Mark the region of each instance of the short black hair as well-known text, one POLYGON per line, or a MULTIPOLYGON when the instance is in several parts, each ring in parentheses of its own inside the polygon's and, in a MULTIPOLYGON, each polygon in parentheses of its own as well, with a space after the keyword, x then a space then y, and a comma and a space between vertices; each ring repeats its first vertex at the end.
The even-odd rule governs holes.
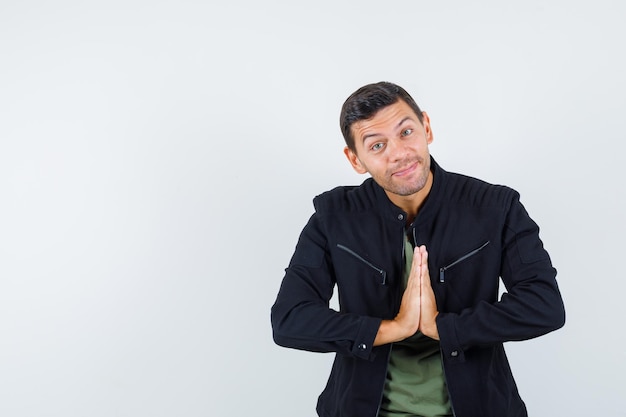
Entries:
POLYGON ((405 102, 413 109, 417 116, 420 123, 423 123, 423 114, 419 107, 411 96, 401 87, 393 83, 385 81, 366 85, 358 89, 347 98, 342 107, 340 117, 340 127, 347 146, 354 152, 356 152, 354 140, 351 129, 352 125, 356 122, 362 120, 367 120, 375 116, 378 111, 401 100, 405 102))

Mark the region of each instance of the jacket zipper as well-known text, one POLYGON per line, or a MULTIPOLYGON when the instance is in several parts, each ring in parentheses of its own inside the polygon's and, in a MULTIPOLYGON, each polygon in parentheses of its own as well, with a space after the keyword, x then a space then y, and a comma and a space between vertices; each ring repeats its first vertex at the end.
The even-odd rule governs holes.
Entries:
POLYGON ((443 283, 445 282, 445 271, 449 269, 459 263, 474 255, 485 247, 491 242, 489 240, 482 245, 476 249, 462 256, 450 264, 441 268, 440 269, 439 280, 442 284, 443 283))
POLYGON ((386 285, 386 272, 365 259, 355 252, 349 248, 341 244, 337 244, 338 248, 343 250, 350 254, 368 266, 377 272, 381 277, 381 285, 386 285))

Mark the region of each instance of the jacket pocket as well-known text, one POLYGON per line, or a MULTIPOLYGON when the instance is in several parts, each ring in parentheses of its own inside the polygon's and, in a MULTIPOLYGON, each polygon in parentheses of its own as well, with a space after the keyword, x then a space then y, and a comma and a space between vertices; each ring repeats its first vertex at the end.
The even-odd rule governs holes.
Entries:
POLYGON ((447 270, 464 261, 480 252, 483 249, 491 242, 487 240, 485 243, 473 250, 463 255, 457 259, 445 266, 440 268, 439 273, 439 279, 440 283, 445 283, 445 273, 447 270))
POLYGON ((380 278, 380 285, 386 285, 387 281, 387 273, 383 269, 378 267, 351 249, 346 246, 341 244, 337 244, 337 248, 338 248, 346 252, 375 271, 380 278))

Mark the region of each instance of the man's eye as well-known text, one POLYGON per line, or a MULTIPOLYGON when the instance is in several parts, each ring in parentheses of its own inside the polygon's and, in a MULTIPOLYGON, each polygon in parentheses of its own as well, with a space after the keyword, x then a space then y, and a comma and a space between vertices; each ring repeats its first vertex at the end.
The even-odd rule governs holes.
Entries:
POLYGON ((413 131, 413 129, 406 129, 402 132, 402 136, 406 136, 410 135, 413 131))
POLYGON ((374 144, 371 148, 373 151, 377 151, 381 149, 382 149, 383 145, 383 143, 378 143, 374 144))

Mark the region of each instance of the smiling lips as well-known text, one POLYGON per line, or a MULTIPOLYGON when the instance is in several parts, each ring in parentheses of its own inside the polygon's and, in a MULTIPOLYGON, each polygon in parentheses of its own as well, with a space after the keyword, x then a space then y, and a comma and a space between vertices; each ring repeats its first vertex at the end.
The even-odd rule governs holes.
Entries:
POLYGON ((418 163, 417 161, 407 167, 401 170, 393 172, 391 176, 401 177, 406 176, 412 173, 416 170, 418 163))

